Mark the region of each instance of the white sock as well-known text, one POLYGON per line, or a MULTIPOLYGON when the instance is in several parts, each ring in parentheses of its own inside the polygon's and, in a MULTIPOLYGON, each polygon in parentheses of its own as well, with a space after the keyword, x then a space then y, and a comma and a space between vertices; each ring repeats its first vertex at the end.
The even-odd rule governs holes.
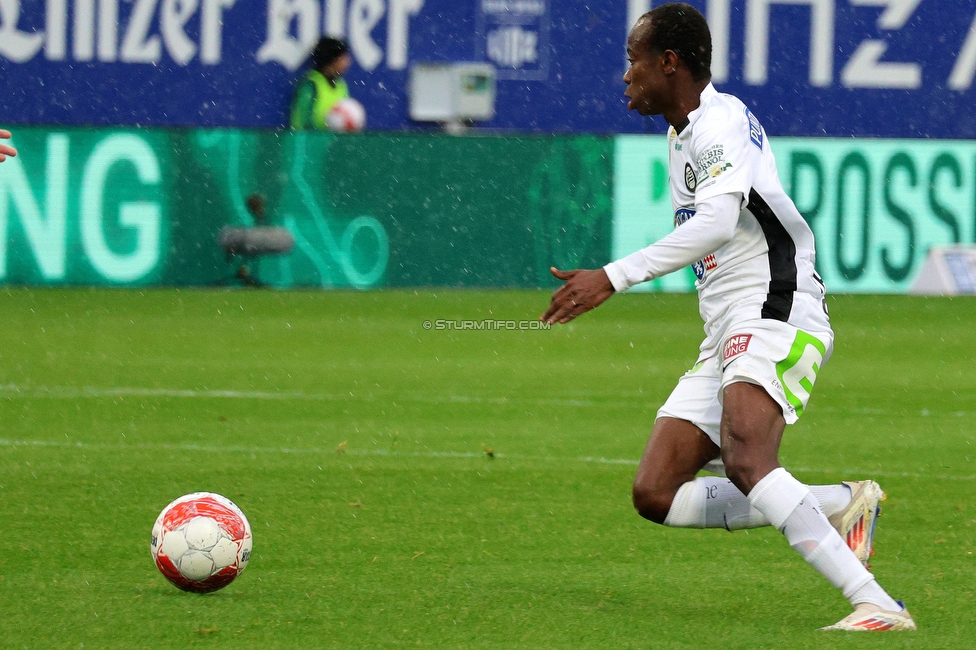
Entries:
POLYGON ((852 605, 869 602, 888 610, 899 611, 898 605, 876 582, 873 575, 864 567, 830 523, 810 490, 782 468, 778 468, 758 482, 749 495, 749 500, 757 510, 764 513, 772 524, 785 535, 789 543, 812 566, 842 592, 852 605))
MULTIPOLYGON (((771 525, 769 520, 751 504, 748 498, 727 478, 710 476, 697 478, 680 486, 663 525, 675 527, 744 529, 771 525)), ((808 487, 820 504, 822 510, 829 516, 843 509, 850 502, 851 492, 847 486, 841 484, 808 487)))
POLYGON ((765 518, 753 508, 746 497, 727 478, 710 476, 697 478, 682 485, 676 494, 664 524, 673 527, 712 528, 725 528, 732 530, 770 525, 765 518))
POLYGON ((818 502, 825 515, 828 517, 840 512, 850 503, 852 495, 851 489, 847 485, 841 484, 835 485, 809 485, 808 487, 818 502))
POLYGON ((697 478, 692 481, 684 483, 679 488, 669 509, 668 514, 663 523, 667 526, 674 527, 704 528, 706 519, 706 499, 705 488, 702 482, 706 478, 697 478))
POLYGON ((748 500, 728 478, 709 477, 705 479, 705 527, 712 528, 725 528, 730 531, 735 530, 765 526, 769 525, 768 520, 759 511, 754 508, 748 500))

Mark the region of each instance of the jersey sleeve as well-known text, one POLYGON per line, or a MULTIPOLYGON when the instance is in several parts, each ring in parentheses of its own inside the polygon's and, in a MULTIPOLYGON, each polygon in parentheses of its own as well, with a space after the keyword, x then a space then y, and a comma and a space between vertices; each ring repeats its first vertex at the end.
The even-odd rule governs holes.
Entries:
POLYGON ((290 120, 289 125, 291 129, 296 130, 312 129, 316 127, 312 123, 315 98, 315 88, 311 81, 304 79, 298 83, 295 89, 290 109, 290 120))
POLYGON ((742 197, 748 197, 753 184, 756 169, 760 159, 761 149, 751 137, 751 126, 745 106, 741 113, 723 105, 722 110, 711 111, 695 125, 690 148, 694 156, 697 179, 695 190, 695 204, 718 195, 739 193, 742 197))
POLYGON ((603 267, 616 291, 623 291, 637 284, 660 277, 689 265, 714 252, 732 239, 737 224, 742 197, 738 193, 718 195, 699 202, 696 216, 680 225, 667 235, 653 244, 603 267))

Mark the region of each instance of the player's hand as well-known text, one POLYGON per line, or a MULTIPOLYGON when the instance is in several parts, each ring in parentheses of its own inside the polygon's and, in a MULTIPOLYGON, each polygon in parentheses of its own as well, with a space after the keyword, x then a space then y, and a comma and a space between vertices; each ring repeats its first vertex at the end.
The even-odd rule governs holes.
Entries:
MULTIPOLYGON (((4 144, 0 144, 0 162, 3 162, 7 156, 16 156, 18 151, 14 148, 4 144)), ((9 139, 12 135, 9 131, 0 129, 0 139, 9 139)))
POLYGON ((556 278, 566 281, 564 285, 553 294, 549 308, 539 319, 547 323, 567 323, 580 315, 597 307, 614 294, 615 290, 604 269, 563 271, 551 266, 550 271, 556 278))

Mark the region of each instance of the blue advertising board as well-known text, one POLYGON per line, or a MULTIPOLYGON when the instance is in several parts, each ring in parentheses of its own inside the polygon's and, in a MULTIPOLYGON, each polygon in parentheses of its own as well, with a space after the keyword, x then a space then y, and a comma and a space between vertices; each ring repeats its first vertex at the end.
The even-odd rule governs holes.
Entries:
MULTIPOLYGON (((626 35, 632 22, 652 4, 647 0, 596 3, 585 0, 0 0, 0 123, 9 124, 283 127, 290 93, 310 49, 323 33, 347 39, 355 62, 348 75, 352 94, 367 107, 369 129, 431 128, 408 118, 407 87, 410 65, 423 62, 480 61, 492 63, 498 71, 496 117, 478 126, 507 131, 627 133, 662 132, 664 121, 628 114, 622 94, 626 35)), ((691 0, 708 17, 714 39, 713 76, 717 88, 746 100, 771 135, 924 138, 976 138, 976 5, 970 0, 691 0)))

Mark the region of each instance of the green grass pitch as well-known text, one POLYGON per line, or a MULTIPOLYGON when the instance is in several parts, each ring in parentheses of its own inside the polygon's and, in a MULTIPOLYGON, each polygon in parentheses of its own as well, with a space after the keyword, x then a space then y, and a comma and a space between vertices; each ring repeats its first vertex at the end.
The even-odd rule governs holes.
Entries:
POLYGON ((673 530, 642 521, 632 510, 629 493, 633 472, 660 402, 694 359, 702 331, 694 296, 621 295, 573 324, 545 331, 427 331, 424 320, 535 319, 549 301, 542 291, 271 292, 235 290, 3 290, 0 374, 0 648, 358 648, 411 646, 463 648, 961 648, 972 644, 976 515, 976 300, 862 296, 831 299, 837 343, 803 419, 786 432, 782 460, 805 483, 876 477, 889 494, 876 541, 875 574, 892 595, 906 600, 921 629, 917 634, 848 635, 815 631, 847 614, 848 604, 773 531, 673 530), (223 493, 244 509, 253 527, 254 551, 248 570, 227 589, 205 596, 179 592, 156 571, 149 554, 149 530, 161 508, 178 495, 201 490, 223 493))

